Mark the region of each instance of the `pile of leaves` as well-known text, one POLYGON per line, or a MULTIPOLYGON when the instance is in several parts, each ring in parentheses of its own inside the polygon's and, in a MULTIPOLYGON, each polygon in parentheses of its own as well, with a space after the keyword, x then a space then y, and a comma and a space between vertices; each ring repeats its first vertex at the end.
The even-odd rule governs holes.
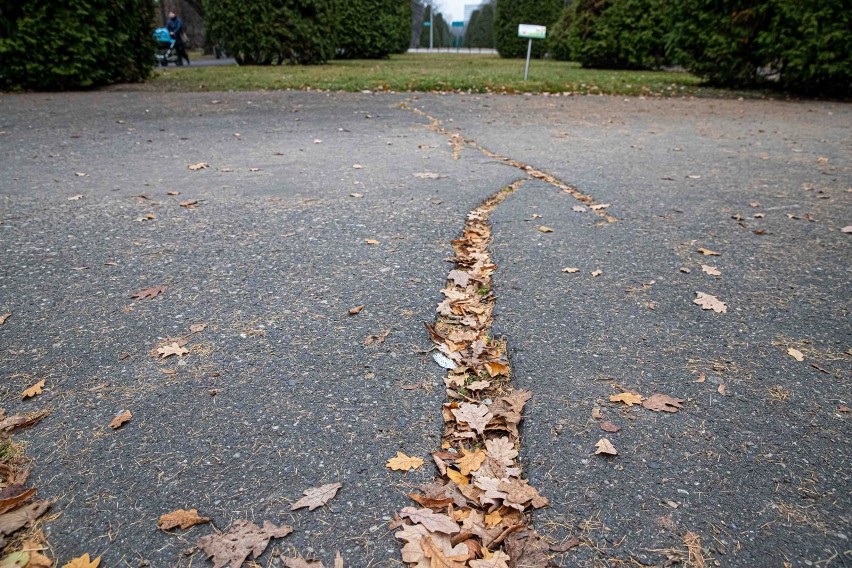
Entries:
POLYGON ((496 269, 486 249, 492 234, 487 218, 495 207, 519 186, 519 182, 502 191, 471 212, 460 238, 453 241, 455 269, 449 273, 435 325, 425 324, 438 352, 434 359, 449 369, 445 382, 448 401, 443 407, 445 426, 440 450, 431 454, 440 476, 411 497, 420 507, 406 507, 399 512, 395 536, 404 542, 401 558, 415 568, 444 567, 498 568, 512 566, 548 566, 547 545, 529 526, 528 511, 548 505, 548 500, 524 479, 518 462, 519 428, 524 405, 531 397, 529 390, 512 390, 505 343, 489 336, 495 299, 491 286, 491 276, 496 269))

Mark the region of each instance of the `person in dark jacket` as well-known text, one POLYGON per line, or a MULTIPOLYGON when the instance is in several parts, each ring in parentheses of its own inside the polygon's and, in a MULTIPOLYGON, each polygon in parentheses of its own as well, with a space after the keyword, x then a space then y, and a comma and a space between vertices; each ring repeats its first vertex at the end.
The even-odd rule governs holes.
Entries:
POLYGON ((175 12, 171 11, 168 16, 169 16, 167 27, 171 37, 175 42, 175 47, 178 58, 177 65, 182 66, 184 59, 189 66, 190 62, 186 49, 186 46, 183 39, 185 32, 184 26, 182 20, 177 16, 175 12))

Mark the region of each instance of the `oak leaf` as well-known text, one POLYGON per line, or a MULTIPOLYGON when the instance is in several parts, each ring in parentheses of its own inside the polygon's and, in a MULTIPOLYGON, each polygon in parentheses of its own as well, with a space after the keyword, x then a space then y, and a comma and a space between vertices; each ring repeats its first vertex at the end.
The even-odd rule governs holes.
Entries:
POLYGON ((595 454, 617 455, 618 453, 614 446, 613 446, 609 440, 605 438, 601 438, 596 444, 596 449, 595 454))
POLYGON ((509 438, 504 436, 504 437, 487 440, 485 444, 488 455, 499 463, 504 466, 509 466, 514 463, 514 459, 518 456, 518 452, 509 438))
POLYGON ((527 480, 513 478, 508 481, 501 481, 498 486, 498 490, 506 493, 506 497, 504 501, 504 505, 517 508, 522 511, 525 509, 525 504, 529 502, 534 508, 542 508, 548 504, 548 499, 540 494, 534 487, 530 486, 527 480))
POLYGON ((569 273, 575 273, 579 272, 579 268, 573 267, 567 267, 562 269, 562 272, 569 273))
POLYGON ((17 484, 6 486, 0 493, 0 515, 14 509, 34 496, 36 492, 36 488, 25 489, 23 485, 17 484))
POLYGON ((702 264, 701 267, 703 272, 709 275, 714 276, 720 276, 721 272, 715 267, 704 264, 702 264))
POLYGON ((204 331, 208 324, 206 323, 200 323, 196 324, 191 324, 189 327, 189 331, 192 333, 199 333, 203 331, 204 331))
POLYGON ((210 558, 214 564, 214 568, 240 568, 250 554, 256 559, 262 555, 272 538, 282 538, 291 533, 293 529, 289 526, 277 526, 266 520, 262 528, 247 520, 238 520, 233 524, 228 532, 208 535, 199 538, 196 544, 206 557, 210 558))
POLYGON ((623 392, 618 394, 609 396, 609 400, 612 402, 622 402, 629 407, 635 404, 639 404, 643 401, 643 397, 635 393, 629 392, 623 392))
POLYGON ((467 423, 471 429, 475 430, 479 434, 483 433, 488 423, 493 417, 487 406, 483 405, 473 404, 465 402, 461 404, 459 408, 450 410, 459 423, 467 423))
POLYGON ((697 298, 692 301, 705 310, 712 310, 717 313, 727 313, 727 305, 714 296, 697 291, 696 294, 697 298))
POLYGON ((24 399, 33 397, 42 393, 45 385, 46 380, 44 378, 38 382, 22 392, 22 398, 24 399))
POLYGON ((468 548, 464 544, 460 544, 453 548, 448 554, 438 544, 434 542, 431 536, 427 536, 421 539, 421 547, 425 556, 431 560, 430 568, 466 568, 465 562, 468 558, 468 548))
POLYGON ((459 526, 447 515, 436 513, 427 508, 418 509, 411 507, 405 507, 399 513, 401 517, 410 519, 416 524, 421 524, 428 530, 432 532, 439 532, 447 534, 453 534, 460 531, 459 526))
POLYGON ((1 325, 5 324, 6 320, 12 316, 12 313, 7 313, 0 315, 0 325, 1 325))
POLYGON ((788 348, 787 353, 791 356, 796 360, 800 362, 804 360, 804 358, 805 358, 803 353, 797 349, 790 347, 792 348, 788 348))
POLYGON ((497 361, 491 361, 483 363, 490 377, 492 378, 499 375, 508 375, 509 371, 509 366, 504 363, 497 361))
POLYGON ((642 406, 650 410, 657 412, 662 411, 672 413, 678 412, 679 409, 683 408, 682 403, 685 402, 681 399, 674 398, 664 394, 657 393, 649 397, 642 402, 642 406))
POLYGON ((133 414, 128 410, 124 410, 114 417, 109 424, 109 427, 113 429, 118 429, 124 424, 131 420, 133 414))
POLYGON ((101 557, 97 557, 93 559, 90 559, 90 555, 87 553, 79 557, 75 558, 68 562, 69 563, 64 564, 62 568, 96 568, 100 565, 101 557))
POLYGON ((478 470, 487 457, 486 453, 480 450, 471 452, 471 451, 463 449, 463 457, 456 460, 456 464, 458 465, 462 475, 466 476, 475 471, 478 470))
POLYGON ((28 566, 30 559, 29 553, 25 551, 17 551, 0 558, 0 568, 25 568, 28 566))
POLYGON ((424 460, 418 457, 412 457, 407 455, 402 452, 398 451, 396 456, 387 460, 386 467, 392 470, 405 471, 410 471, 419 468, 424 464, 424 460))
POLYGON ((703 255, 708 256, 719 256, 722 254, 721 253, 708 249, 704 248, 700 248, 696 250, 703 255))
POLYGON ((135 299, 151 299, 167 291, 167 287, 165 285, 153 286, 155 287, 144 288, 132 294, 131 297, 135 299))
POLYGON ((2 537, 10 535, 24 527, 32 526, 39 517, 44 514, 51 505, 51 501, 46 500, 34 502, 24 506, 20 506, 15 509, 0 515, 0 540, 4 540, 2 537))
POLYGON ((508 568, 507 562, 511 560, 510 556, 503 552, 498 550, 493 553, 489 553, 491 557, 481 559, 471 560, 469 564, 471 568, 508 568))
POLYGON ((48 415, 50 414, 50 410, 44 410, 39 412, 25 415, 16 415, 2 419, 0 422, 0 431, 9 433, 19 429, 26 428, 35 425, 48 415))
POLYGON ((447 279, 452 281, 458 286, 462 288, 466 288, 469 282, 470 278, 470 274, 465 271, 456 269, 449 272, 447 279))
POLYGON ((198 201, 196 200, 187 200, 179 203, 179 206, 185 208, 190 209, 194 209, 198 203, 198 201))
POLYGON ((456 485, 460 487, 468 485, 470 482, 467 476, 463 475, 458 471, 451 468, 446 468, 446 474, 456 485))
POLYGON ((337 491, 342 487, 342 483, 332 483, 309 489, 304 491, 304 496, 296 502, 291 505, 291 511, 301 508, 306 507, 311 511, 325 504, 336 495, 337 491))
POLYGON ((178 509, 173 512, 161 515, 158 521, 158 527, 163 530, 171 529, 179 526, 182 529, 187 529, 193 526, 209 522, 209 518, 199 516, 196 509, 185 510, 183 509, 178 509))
POLYGON ((605 421, 600 423, 600 428, 605 431, 611 433, 615 433, 621 430, 620 426, 615 425, 609 421, 605 421))
POLYGON ((189 350, 182 346, 177 342, 172 342, 174 343, 157 348, 157 352, 160 356, 161 359, 174 355, 181 357, 189 353, 189 350))

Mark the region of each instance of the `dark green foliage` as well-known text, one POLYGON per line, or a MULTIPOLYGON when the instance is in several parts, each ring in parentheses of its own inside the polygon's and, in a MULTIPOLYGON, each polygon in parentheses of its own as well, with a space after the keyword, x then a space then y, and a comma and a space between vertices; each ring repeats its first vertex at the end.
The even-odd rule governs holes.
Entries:
POLYGON ((64 0, 60 2, 48 0, 6 0, 0 4, 0 89, 64 90, 90 88, 120 82, 136 82, 144 80, 153 69, 155 46, 152 38, 153 6, 151 0, 64 0))
MULTIPOLYGON (((494 38, 497 50, 501 57, 517 58, 526 56, 528 40, 517 37, 518 24, 532 24, 548 26, 548 31, 559 17, 564 4, 564 0, 497 0, 494 27, 494 38)), ((533 40, 532 56, 538 58, 542 57, 546 51, 546 42, 541 40, 533 40)))
POLYGON ((241 0, 205 0, 205 13, 211 37, 241 64, 269 65, 287 62, 297 64, 318 64, 329 60, 335 53, 337 24, 334 15, 332 0, 255 0, 248 2, 241 0))
POLYGON ((657 68, 666 63, 666 31, 669 27, 669 8, 672 0, 579 0, 574 4, 565 40, 565 49, 573 59, 581 63, 584 67, 622 69, 640 69, 657 68))
POLYGON ((390 54, 406 50, 409 42, 412 18, 410 2, 405 2, 398 0, 335 0, 335 16, 339 21, 337 50, 336 57, 350 59, 369 59, 384 58, 390 54))
POLYGON ((573 60, 573 55, 570 48, 569 41, 569 31, 573 17, 574 9, 572 3, 564 7, 559 18, 549 30, 546 44, 549 55, 557 60, 564 61, 569 61, 573 60))
MULTIPOLYGON (((442 48, 452 46, 453 38, 450 26, 445 20, 442 13, 438 12, 434 15, 433 22, 433 48, 442 48)), ((424 26, 420 36, 420 47, 429 48, 430 35, 429 28, 424 26)), ((424 11, 423 19, 424 23, 429 22, 431 7, 427 6, 424 11)))
POLYGON ((852 97, 852 13, 847 0, 804 1, 800 0, 676 0, 673 4, 673 24, 670 39, 670 50, 677 61, 715 85, 733 87, 779 87, 811 95, 852 97))
POLYGON ((494 48, 494 7, 493 3, 485 3, 481 8, 473 12, 465 33, 464 44, 466 47, 477 48, 494 48))

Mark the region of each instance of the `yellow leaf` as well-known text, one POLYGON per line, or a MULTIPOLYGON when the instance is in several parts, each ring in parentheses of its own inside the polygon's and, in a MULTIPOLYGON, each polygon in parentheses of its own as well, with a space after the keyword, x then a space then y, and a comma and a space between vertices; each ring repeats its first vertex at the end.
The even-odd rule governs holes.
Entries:
POLYGON ((26 399, 41 394, 45 385, 46 380, 42 379, 37 383, 29 388, 23 391, 22 398, 26 399))
POLYGON ((487 527, 492 527, 498 525, 502 522, 502 517, 499 512, 499 509, 485 515, 484 519, 487 527))
POLYGON ((469 478, 458 471, 451 468, 447 468, 447 476, 458 486, 464 486, 469 484, 469 478))
POLYGON ((396 456, 387 461, 386 467, 392 470, 409 471, 421 467, 424 463, 423 459, 416 457, 411 457, 403 453, 398 451, 396 456))
POLYGON ((550 233, 554 231, 552 228, 543 225, 538 227, 538 231, 542 232, 543 233, 550 233))
POLYGON ((490 377, 494 377, 498 375, 508 375, 509 371, 509 366, 503 363, 495 361, 485 362, 484 365, 490 377))
POLYGON ((609 440, 605 438, 601 438, 596 444, 596 448, 595 454, 617 455, 618 453, 614 446, 613 446, 609 440))
POLYGON ((472 472, 477 471, 487 457, 486 453, 480 450, 474 452, 470 452, 466 450, 463 450, 464 456, 456 461, 457 466, 458 465, 462 475, 467 476, 472 472))
POLYGON ((631 406, 634 404, 640 404, 644 398, 639 395, 634 393, 627 392, 623 392, 616 395, 611 395, 608 399, 612 402, 623 402, 626 406, 631 406))
POLYGON ((100 565, 101 557, 98 557, 90 561, 90 555, 87 553, 79 557, 73 559, 69 562, 63 565, 62 568, 96 568, 100 565))
POLYGON ((804 360, 804 354, 800 351, 794 348, 788 348, 787 353, 795 359, 800 362, 804 360))

